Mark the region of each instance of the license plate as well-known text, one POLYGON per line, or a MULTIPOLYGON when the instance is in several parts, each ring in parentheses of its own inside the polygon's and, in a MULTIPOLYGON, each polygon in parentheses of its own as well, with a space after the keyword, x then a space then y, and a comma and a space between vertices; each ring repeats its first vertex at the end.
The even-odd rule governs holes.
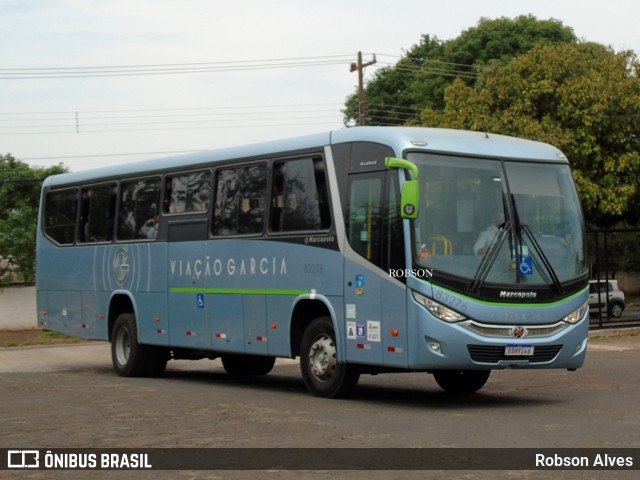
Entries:
POLYGON ((534 353, 534 345, 507 345, 505 348, 505 356, 532 356, 534 353))

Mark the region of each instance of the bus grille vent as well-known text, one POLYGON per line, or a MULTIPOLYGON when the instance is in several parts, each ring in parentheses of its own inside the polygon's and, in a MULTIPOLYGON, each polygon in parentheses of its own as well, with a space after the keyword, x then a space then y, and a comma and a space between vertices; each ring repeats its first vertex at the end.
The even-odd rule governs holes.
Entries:
POLYGON ((468 351, 473 361, 483 363, 497 363, 503 360, 528 360, 532 363, 537 363, 548 362, 554 359, 562 348, 562 345, 549 345, 543 346, 535 345, 534 354, 530 356, 509 356, 505 355, 505 346, 468 345, 468 351))

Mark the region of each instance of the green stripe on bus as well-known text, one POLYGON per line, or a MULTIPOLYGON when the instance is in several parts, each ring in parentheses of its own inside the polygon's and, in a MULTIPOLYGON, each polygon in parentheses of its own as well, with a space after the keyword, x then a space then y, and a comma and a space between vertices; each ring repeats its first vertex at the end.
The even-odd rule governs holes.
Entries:
POLYGON ((193 293, 216 294, 250 295, 299 295, 310 294, 312 290, 291 290, 283 289, 285 290, 263 289, 237 289, 215 288, 201 288, 179 287, 169 289, 173 293, 193 293))

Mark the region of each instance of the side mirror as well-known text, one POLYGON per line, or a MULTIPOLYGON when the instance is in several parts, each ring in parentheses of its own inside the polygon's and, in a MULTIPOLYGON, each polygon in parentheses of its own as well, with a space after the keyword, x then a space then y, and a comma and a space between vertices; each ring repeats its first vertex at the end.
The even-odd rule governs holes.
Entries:
POLYGON ((410 180, 405 180, 402 188, 401 199, 401 217, 404 219, 417 219, 420 194, 419 193, 418 167, 413 163, 407 160, 390 157, 385 158, 386 168, 402 168, 411 171, 412 177, 410 180))

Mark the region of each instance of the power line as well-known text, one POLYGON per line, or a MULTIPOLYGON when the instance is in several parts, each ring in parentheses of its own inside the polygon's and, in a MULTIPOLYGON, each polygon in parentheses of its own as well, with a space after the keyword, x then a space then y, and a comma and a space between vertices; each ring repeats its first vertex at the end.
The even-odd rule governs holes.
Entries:
POLYGON ((110 157, 135 156, 160 155, 168 155, 179 154, 196 153, 206 151, 206 149, 201 149, 197 150, 177 150, 163 151, 141 152, 116 153, 104 154, 93 154, 77 155, 55 156, 33 157, 25 157, 19 159, 22 161, 49 160, 81 159, 89 158, 110 157))
POLYGON ((293 127, 315 125, 332 125, 336 122, 306 122, 284 123, 262 123, 256 124, 236 125, 202 126, 180 127, 137 128, 121 129, 112 129, 90 130, 76 132, 75 130, 70 129, 66 131, 13 132, 5 133, 0 133, 0 135, 72 135, 112 133, 154 132, 155 131, 172 131, 195 130, 242 128, 249 128, 253 129, 260 128, 285 127, 293 127))
MULTIPOLYGON (((79 113, 87 114, 88 113, 122 113, 131 112, 135 113, 139 112, 190 111, 199 111, 222 110, 224 111, 248 109, 252 110, 263 109, 297 108, 318 107, 343 106, 343 103, 312 103, 310 104, 288 104, 266 105, 250 105, 228 106, 188 107, 162 107, 152 108, 130 109, 91 110, 79 111, 79 113)), ((47 115, 76 113, 68 111, 33 111, 29 112, 0 112, 0 115, 47 115)))
POLYGON ((301 57, 238 61, 185 63, 153 64, 83 67, 48 67, 26 68, 6 68, 0 69, 0 80, 31 79, 80 78, 101 77, 157 75, 201 73, 242 71, 251 70, 296 68, 313 67, 344 64, 349 64, 353 54, 314 57, 301 57))
POLYGON ((123 131, 123 127, 147 127, 145 128, 129 128, 130 131, 147 131, 156 130, 163 126, 175 125, 174 129, 233 128, 248 128, 310 124, 333 124, 341 118, 339 108, 343 104, 326 103, 320 104, 243 106, 229 107, 192 107, 170 108, 103 110, 56 112, 22 112, 0 113, 0 135, 55 134, 74 134, 123 131))
POLYGON ((0 72, 5 71, 17 71, 60 70, 91 70, 114 69, 147 68, 174 67, 213 65, 246 64, 270 62, 284 62, 303 61, 340 58, 353 58, 352 54, 306 57, 296 57, 253 60, 245 60, 214 62, 169 63, 165 64, 146 64, 124 65, 98 66, 84 66, 62 67, 39 67, 17 68, 0 68, 0 72))
POLYGON ((449 65, 453 66, 469 68, 474 69, 477 67, 471 64, 465 64, 452 62, 448 62, 443 60, 418 57, 402 56, 387 54, 379 54, 380 56, 387 57, 397 58, 401 60, 409 60, 424 63, 428 62, 431 63, 438 63, 444 65, 449 65))

